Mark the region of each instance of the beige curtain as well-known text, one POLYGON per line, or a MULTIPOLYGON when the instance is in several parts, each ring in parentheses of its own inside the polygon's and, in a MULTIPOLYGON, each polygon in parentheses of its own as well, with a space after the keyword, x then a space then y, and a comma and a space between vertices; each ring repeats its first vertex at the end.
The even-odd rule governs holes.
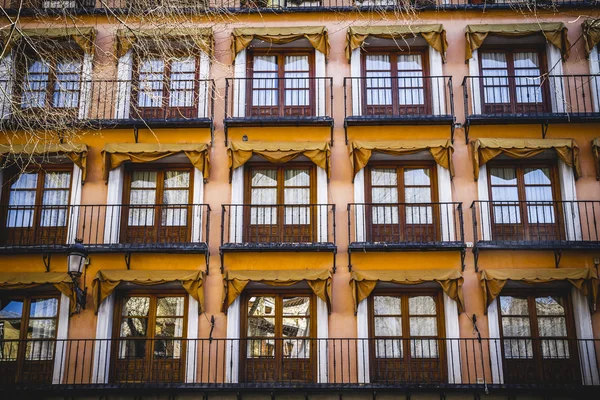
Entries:
POLYGON ((250 160, 253 155, 259 155, 271 163, 280 164, 286 163, 300 156, 304 156, 311 160, 313 163, 327 171, 328 178, 330 175, 330 158, 331 150, 328 142, 245 142, 233 141, 228 145, 228 150, 230 174, 235 169, 243 165, 250 160))
POLYGON ((583 24, 583 36, 585 43, 586 56, 589 56, 593 48, 600 44, 600 20, 586 20, 583 24))
POLYGON ((452 299, 457 302, 460 312, 464 312, 464 302, 462 288, 464 280, 460 271, 448 269, 424 269, 420 270, 356 270, 351 273, 350 285, 353 297, 356 312, 358 308, 358 304, 369 296, 373 291, 379 282, 409 285, 414 285, 429 282, 435 282, 439 284, 444 292, 452 299))
POLYGON ((209 55, 213 55, 214 43, 213 33, 211 28, 160 28, 149 30, 142 29, 138 30, 121 29, 117 31, 116 38, 116 51, 117 57, 121 57, 131 49, 138 47, 145 52, 150 48, 156 48, 163 42, 172 46, 183 49, 193 54, 197 53, 201 51, 209 55))
POLYGON ((529 158, 551 149, 555 151, 560 159, 573 168, 576 179, 581 178, 581 169, 579 159, 579 149, 576 143, 573 139, 507 139, 488 138, 484 139, 478 139, 471 142, 473 162, 473 171, 475 180, 478 180, 480 167, 499 155, 504 154, 516 159, 529 158))
POLYGON ((235 28, 232 33, 231 51, 233 55, 233 61, 238 53, 247 48, 254 39, 260 40, 277 45, 290 43, 302 39, 307 39, 314 48, 328 57, 330 48, 327 28, 323 26, 313 26, 311 27, 275 27, 253 28, 235 28))
POLYGON ((21 155, 39 156, 58 155, 58 156, 63 155, 67 157, 82 170, 82 180, 85 182, 87 170, 87 163, 88 147, 84 144, 27 144, 23 145, 19 144, 4 144, 0 146, 0 164, 5 157, 13 157, 21 155))
POLYGON ((193 166, 201 171, 205 179, 208 179, 210 167, 209 152, 209 148, 208 144, 172 144, 113 143, 105 145, 101 153, 103 160, 103 179, 108 182, 109 172, 118 167, 124 162, 141 163, 147 163, 162 159, 166 157, 181 153, 185 154, 193 166))
MULTIPOLYGON (((350 61, 352 51, 361 47, 366 39, 370 36, 385 39, 408 39, 417 36, 422 36, 429 45, 441 54, 444 62, 446 61, 446 53, 448 46, 445 31, 442 24, 429 24, 425 25, 407 25, 385 26, 372 26, 350 27, 347 32, 346 57, 350 61)), ((401 41, 399 45, 403 44, 401 41)))
POLYGON ((596 173, 597 180, 600 180, 600 138, 596 138, 592 140, 592 149, 594 161, 595 161, 596 173))
POLYGON ((454 176, 454 170, 452 160, 452 155, 454 150, 450 140, 398 140, 394 141, 352 141, 350 144, 350 159, 354 169, 353 176, 368 164, 368 162, 374 152, 397 156, 408 155, 424 151, 429 151, 436 163, 450 171, 451 176, 454 176))
POLYGON ((483 288, 484 299, 487 314, 487 307, 497 298, 508 281, 517 281, 532 284, 541 284, 559 281, 568 281, 590 299, 590 304, 595 305, 597 300, 599 279, 595 270, 588 268, 550 268, 548 269, 490 269, 482 270, 480 274, 480 283, 483 288))
POLYGON ((328 269, 308 270, 273 270, 253 271, 242 270, 226 271, 224 277, 223 311, 226 312, 229 307, 240 295, 246 286, 251 282, 257 282, 271 286, 280 287, 290 286, 302 282, 306 282, 316 296, 325 301, 329 310, 331 310, 331 290, 332 274, 328 269))
POLYGON ((204 275, 203 271, 187 270, 99 270, 92 283, 92 291, 94 303, 94 310, 97 313, 101 304, 117 287, 120 283, 125 282, 143 286, 153 286, 173 282, 179 282, 189 295, 199 303, 199 313, 204 311, 204 296, 203 283, 204 275))
POLYGON ((570 43, 567 36, 568 28, 561 22, 537 22, 533 23, 495 24, 467 25, 465 34, 466 38, 466 48, 465 55, 466 61, 472 58, 472 52, 480 47, 489 35, 503 37, 516 38, 528 36, 536 34, 542 34, 545 39, 561 51, 563 59, 567 59, 569 55, 570 43))
POLYGON ((1 37, 6 49, 8 53, 24 36, 39 40, 49 39, 50 40, 60 40, 73 42, 86 53, 94 54, 94 44, 96 36, 96 29, 93 27, 87 27, 83 27, 71 28, 67 27, 61 28, 36 28, 15 30, 10 34, 11 30, 7 28, 5 32, 1 37))
POLYGON ((75 313, 77 308, 75 291, 73 289, 73 282, 68 273, 52 272, 0 272, 0 291, 5 290, 17 290, 33 288, 48 284, 52 285, 59 291, 67 296, 70 300, 70 314, 75 313))

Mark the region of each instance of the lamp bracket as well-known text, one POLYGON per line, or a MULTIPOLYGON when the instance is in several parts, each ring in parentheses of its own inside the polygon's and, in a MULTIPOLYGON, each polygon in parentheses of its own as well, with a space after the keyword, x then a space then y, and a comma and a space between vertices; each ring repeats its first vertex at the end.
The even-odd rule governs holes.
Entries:
POLYGON ((125 265, 126 263, 127 270, 131 270, 130 269, 131 253, 130 252, 126 252, 124 256, 125 260, 125 265))
POLYGON ((43 262, 47 273, 48 272, 50 271, 51 259, 51 254, 49 253, 45 253, 47 254, 43 254, 43 262))

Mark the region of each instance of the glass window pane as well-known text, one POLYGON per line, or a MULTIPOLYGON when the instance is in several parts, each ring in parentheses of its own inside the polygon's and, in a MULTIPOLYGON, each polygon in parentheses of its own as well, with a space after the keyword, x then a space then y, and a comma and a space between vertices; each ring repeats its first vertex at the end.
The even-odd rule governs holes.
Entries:
POLYGON ((504 357, 508 359, 533 359, 533 345, 532 340, 528 339, 504 339, 504 357))
POLYGON ((157 303, 157 316, 183 316, 184 312, 185 298, 182 296, 172 297, 166 297, 158 298, 157 303))
POLYGON ((371 169, 371 182, 372 186, 397 186, 397 174, 396 169, 371 169))
POLYGON ((409 315, 435 315, 437 312, 436 307, 436 303, 434 298, 430 296, 414 296, 408 298, 409 306, 409 315))
POLYGON ((310 318, 295 318, 283 317, 283 326, 282 328, 284 337, 306 337, 310 336, 310 318))
POLYGON ((123 337, 146 337, 147 329, 147 324, 148 322, 146 318, 123 318, 121 323, 120 336, 123 337))
POLYGON ((47 172, 44 176, 44 188, 58 188, 65 189, 70 187, 71 173, 69 172, 47 172))
POLYGON ((374 296, 374 311, 375 315, 401 315, 401 298, 392 296, 374 296))
POLYGON ((397 66, 399 71, 408 70, 422 70, 422 58, 421 54, 397 54, 397 66))
POLYGON ((58 304, 58 299, 54 298, 50 298, 48 299, 32 299, 30 307, 30 317, 35 318, 48 318, 57 316, 58 304))
POLYGON ((539 333, 540 337, 567 337, 566 317, 538 317, 538 325, 539 333))
POLYGON ((547 296, 545 297, 536 297, 535 301, 536 303, 536 309, 537 315, 565 315, 564 300, 561 296, 547 296))
POLYGON ((148 59, 140 61, 139 72, 139 84, 138 107, 152 107, 156 108, 162 106, 162 102, 164 82, 164 71, 165 65, 163 60, 159 59, 148 59))
MULTIPOLYGON (((163 193, 163 204, 167 205, 171 205, 175 204, 180 205, 184 205, 188 204, 189 196, 189 190, 165 190, 163 193)), ((174 210, 178 212, 180 210, 174 210)))
POLYGON ((253 317, 248 319, 248 328, 247 337, 275 337, 275 318, 269 317, 253 317))
POLYGON ((183 318, 173 318, 157 317, 156 320, 155 333, 156 337, 183 337, 183 318))
POLYGON ((164 186, 166 188, 189 188, 190 184, 190 171, 165 171, 164 186))
POLYGON ((437 317, 409 317, 410 331, 410 336, 437 336, 437 317))
POLYGON ((195 82, 196 58, 191 56, 182 58, 174 59, 171 63, 171 71, 169 97, 169 107, 192 107, 195 103, 195 82))
POLYGON ((309 71, 309 55, 295 55, 293 56, 285 56, 284 60, 284 67, 286 71, 309 71))
POLYGON ((482 67, 485 69, 507 69, 508 67, 507 58, 505 53, 499 52, 481 52, 482 62, 482 67))
POLYGON ((384 203, 382 204, 391 203, 395 204, 398 203, 398 191, 396 187, 373 187, 372 190, 372 202, 375 203, 384 203))
POLYGON ((251 297, 248 302, 248 316, 275 316, 275 297, 264 297, 260 296, 258 297, 251 297))
POLYGON ((310 186, 310 171, 308 170, 286 169, 284 172, 284 186, 288 187, 291 186, 306 186, 304 187, 310 186))
POLYGON ((569 341, 567 340, 541 340, 542 348, 542 358, 562 359, 566 359, 570 358, 569 341))
POLYGON ((150 299, 147 297, 128 297, 124 302, 122 312, 122 316, 148 316, 150 299))
POLYGON ((375 336, 380 337, 395 337, 393 336, 402 337, 402 324, 401 317, 375 317, 374 322, 375 336))
POLYGON ((253 63, 253 71, 278 71, 277 60, 277 56, 263 55, 255 55, 253 63))
POLYGON ((405 185, 410 186, 431 186, 430 173, 431 172, 429 168, 405 168, 404 171, 404 175, 405 185))
POLYGON ((405 187, 405 203, 431 203, 431 188, 415 187, 405 187))
POLYGON ((551 174, 550 169, 545 167, 541 168, 524 168, 524 181, 526 185, 551 185, 552 181, 551 180, 551 174))
POLYGON ((20 173, 18 177, 11 185, 11 189, 35 189, 37 186, 38 172, 26 172, 24 173, 20 173))
POLYGON ((403 357, 403 345, 402 340, 396 339, 377 339, 376 342, 376 358, 399 358, 403 357))
POLYGON ((495 186, 504 185, 515 186, 517 185, 516 168, 490 168, 491 184, 495 186))
POLYGON ((530 321, 529 317, 502 317, 502 327, 504 336, 509 337, 531 337, 531 332, 530 321))
POLYGON ((525 316, 529 315, 528 306, 528 302, 526 297, 500 296, 499 298, 501 310, 501 315, 521 315, 525 316))
POLYGON ((133 171, 132 175, 131 184, 131 188, 156 188, 157 184, 157 171, 133 171))
POLYGON ((411 357, 416 358, 437 358, 439 353, 438 348, 438 339, 414 339, 410 341, 411 357))
POLYGON ((19 299, 11 299, 1 303, 0 311, 0 319, 21 318, 23 313, 23 301, 19 299))
POLYGON ((123 340, 119 342, 119 358, 121 359, 144 358, 146 353, 146 340, 123 340))
POLYGON ((391 63, 389 55, 374 55, 366 54, 366 69, 368 70, 391 71, 391 63))
POLYGON ((283 298, 283 315, 288 316, 310 316, 310 297, 298 296, 299 297, 283 298))
POLYGON ((56 319, 35 319, 33 320, 29 320, 29 326, 27 334, 27 339, 51 339, 55 338, 56 334, 56 319))
POLYGON ((277 171, 270 169, 252 169, 252 180, 251 184, 254 188, 254 186, 260 186, 277 187, 277 171))
POLYGON ((248 340, 247 351, 247 358, 273 358, 275 353, 275 341, 266 339, 260 339, 258 340, 248 340))
POLYGON ((159 358, 178 359, 181 357, 182 344, 182 340, 156 340, 154 343, 154 351, 153 353, 155 358, 159 358))
POLYGON ((537 52, 514 52, 514 68, 526 68, 530 69, 531 68, 536 69, 534 68, 539 68, 539 58, 537 52))

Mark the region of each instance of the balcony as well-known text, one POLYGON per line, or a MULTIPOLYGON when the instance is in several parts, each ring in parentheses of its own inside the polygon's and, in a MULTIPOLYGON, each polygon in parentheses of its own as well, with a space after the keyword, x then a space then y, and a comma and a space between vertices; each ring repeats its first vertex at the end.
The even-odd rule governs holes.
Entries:
POLYGON ((9 391, 23 390, 66 395, 77 390, 109 391, 118 389, 120 393, 155 393, 162 390, 212 390, 221 392, 247 390, 271 392, 275 389, 296 391, 327 392, 338 394, 340 390, 370 393, 378 389, 420 391, 471 390, 477 392, 513 393, 517 390, 540 390, 557 395, 563 391, 598 391, 598 379, 589 379, 598 368, 598 359, 595 349, 599 347, 600 340, 579 340, 570 338, 452 339, 447 338, 321 339, 292 337, 263 339, 132 339, 3 340, 0 361, 0 390, 9 391), (282 349, 281 355, 276 355, 275 348, 282 349), (276 356, 281 358, 275 366, 276 356))
POLYGON ((468 143, 468 127, 472 125, 501 124, 542 124, 544 138, 548 124, 555 123, 582 122, 600 122, 600 75, 552 75, 542 77, 512 76, 466 76, 462 82, 466 115, 467 141, 468 143))
POLYGON ((116 205, 48 206, 0 206, 0 214, 2 218, 2 227, 0 235, 0 253, 58 253, 66 251, 70 243, 74 242, 75 238, 81 239, 89 252, 128 252, 180 252, 207 254, 210 222, 210 206, 206 204, 132 205, 116 205))
POLYGON ((6 128, 17 128, 32 125, 99 128, 108 127, 210 127, 212 132, 214 107, 215 87, 213 80, 174 80, 161 79, 141 82, 129 80, 106 80, 80 81, 57 83, 52 87, 30 83, 30 87, 20 87, 9 81, 0 81, 0 86, 4 94, 0 100, 1 125, 6 128), (29 107, 21 106, 28 103, 29 107))
POLYGON ((473 218, 475 265, 477 269, 478 253, 482 250, 550 250, 555 252, 555 260, 557 267, 563 250, 600 250, 600 230, 598 225, 600 221, 600 201, 474 201, 471 206, 473 218))
POLYGON ((455 116, 453 97, 452 78, 447 76, 428 76, 424 77, 344 78, 344 92, 345 114, 344 124, 347 139, 347 127, 352 126, 403 125, 449 125, 453 138, 455 116))
MULTIPOLYGON (((184 11, 197 14, 213 13, 217 11, 235 13, 294 12, 329 11, 333 12, 348 11, 382 11, 413 10, 445 10, 512 9, 520 7, 524 9, 586 8, 598 5, 597 0, 355 0, 217 0, 207 0, 196 2, 185 0, 162 0, 157 3, 162 14, 172 8, 174 13, 184 11)), ((94 0, 30 0, 23 3, 22 11, 25 16, 44 11, 49 14, 60 13, 66 8, 77 14, 104 13, 109 11, 119 14, 141 12, 147 12, 148 4, 138 0, 110 0, 101 2, 94 0)), ((15 0, 1 0, 0 4, 13 16, 19 9, 20 2, 15 0)))
POLYGON ((349 203, 347 209, 348 213, 349 265, 350 271, 352 267, 352 253, 359 252, 429 251, 460 251, 463 270, 466 247, 464 239, 462 203, 390 203, 384 204, 376 203, 349 203))
POLYGON ((227 131, 229 127, 266 126, 325 126, 331 128, 331 138, 333 142, 333 120, 332 116, 333 104, 333 79, 324 77, 316 78, 294 77, 284 78, 226 78, 225 107, 225 116, 224 125, 227 144, 227 131))

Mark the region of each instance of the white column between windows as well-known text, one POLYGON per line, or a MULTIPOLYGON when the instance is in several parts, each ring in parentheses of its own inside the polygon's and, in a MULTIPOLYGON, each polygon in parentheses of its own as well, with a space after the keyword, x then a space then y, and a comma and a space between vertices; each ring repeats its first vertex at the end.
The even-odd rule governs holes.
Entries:
POLYGON ((72 189, 69 203, 70 207, 67 231, 67 244, 71 244, 74 243, 77 236, 79 224, 79 219, 81 212, 82 179, 82 171, 80 167, 76 165, 73 165, 72 182, 72 189))
POLYGON ((487 165, 482 165, 479 170, 478 187, 478 199, 481 203, 478 203, 476 218, 477 218, 480 234, 479 240, 488 241, 492 239, 491 228, 491 218, 489 200, 487 165))
POLYGON ((358 341, 357 346, 358 358, 357 362, 358 368, 358 383, 370 383, 370 365, 369 342, 368 344, 369 336, 369 330, 368 328, 369 324, 367 300, 366 298, 358 304, 356 320, 357 320, 357 339, 358 341))
POLYGON ((318 242, 328 242, 328 227, 329 207, 327 206, 328 202, 328 191, 327 172, 323 168, 317 167, 317 202, 319 210, 318 211, 318 242))
POLYGON ((10 53, 0 60, 0 119, 8 119, 12 113, 13 101, 13 74, 14 70, 13 65, 13 58, 10 53))
POLYGON ((85 119, 89 118, 89 112, 92 99, 92 80, 93 58, 93 54, 85 52, 82 65, 81 84, 79 98, 79 102, 78 119, 85 119))
MULTIPOLYGON (((454 208, 455 206, 451 204, 440 204, 440 210, 442 241, 456 241, 454 218, 457 211, 454 208)), ((450 171, 436 163, 438 182, 438 197, 440 203, 452 203, 452 188, 450 171)))
POLYGON ((328 383, 329 379, 328 346, 329 329, 328 328, 328 317, 329 315, 326 302, 319 298, 316 299, 317 316, 317 328, 318 350, 318 383, 328 383))
POLYGON ((61 292, 56 341, 56 348, 54 356, 54 363, 52 384, 62 384, 64 378, 67 359, 68 337, 68 332, 70 308, 70 298, 61 292))
POLYGON ((207 53, 201 51, 200 55, 199 76, 200 81, 198 91, 198 118, 205 118, 209 117, 210 109, 209 111, 210 102, 211 94, 212 96, 210 82, 204 80, 209 80, 210 68, 210 59, 207 53))
POLYGON ((199 343, 198 338, 198 311, 199 303, 192 297, 188 296, 187 342, 186 353, 186 383, 196 383, 197 367, 198 362, 202 362, 202 359, 198 357, 198 347, 199 343))
POLYGON ((592 322, 588 298, 582 294, 577 288, 573 287, 571 293, 577 340, 580 340, 578 348, 579 353, 580 365, 582 373, 582 383, 585 385, 600 385, 600 380, 596 355, 592 322))
POLYGON ((111 351, 111 340, 112 336, 115 294, 111 293, 102 303, 99 308, 97 316, 97 325, 96 329, 92 376, 92 383, 108 383, 109 375, 109 370, 111 351))
POLYGON ((119 58, 117 73, 117 87, 115 112, 114 119, 127 119, 129 118, 132 87, 133 51, 129 49, 123 56, 119 58))
POLYGON ((552 107, 552 112, 559 113, 563 113, 567 111, 563 78, 562 79, 563 71, 562 56, 561 51, 549 42, 546 46, 547 50, 547 54, 549 77, 550 94, 552 107))
POLYGON ((231 103, 233 106, 233 117, 245 117, 246 107, 246 61, 247 57, 246 50, 242 50, 236 55, 234 69, 234 80, 233 91, 229 94, 232 96, 231 103))
POLYGON ((204 209, 200 204, 203 204, 204 182, 203 172, 196 168, 194 170, 192 205, 192 242, 197 243, 201 242, 202 240, 204 209))
POLYGON ((472 53, 472 58, 468 62, 470 80, 467 80, 467 84, 470 86, 471 108, 471 113, 468 113, 466 109, 464 114, 480 115, 482 112, 481 95, 480 80, 477 78, 480 76, 479 63, 479 59, 478 50, 474 50, 472 53))
POLYGON ((502 350, 501 348, 502 344, 500 340, 500 329, 497 303, 498 299, 494 299, 490 306, 489 304, 487 318, 488 316, 489 344, 490 360, 492 376, 492 383, 497 384, 504 384, 503 369, 502 350))
POLYGON ((241 330, 240 324, 241 312, 241 300, 239 296, 229 307, 227 314, 227 338, 226 349, 226 372, 225 383, 238 383, 239 377, 239 342, 241 330))
POLYGON ((360 81, 361 75, 361 52, 360 48, 352 50, 351 57, 351 74, 352 80, 350 83, 352 100, 351 98, 352 106, 352 112, 351 116, 361 116, 362 98, 362 94, 360 81))
POLYGON ((123 192, 124 178, 124 165, 122 165, 109 172, 107 200, 107 207, 105 219, 104 240, 104 244, 115 244, 119 243, 119 239, 123 192))
POLYGON ((445 293, 443 293, 446 336, 449 341, 446 346, 448 365, 448 378, 450 384, 458 384, 462 383, 461 374, 460 334, 458 308, 457 303, 445 293))
POLYGON ((365 211, 364 207, 365 199, 365 169, 363 168, 355 175, 354 184, 354 201, 356 204, 354 207, 354 215, 347 216, 350 218, 355 218, 355 242, 365 242, 365 211))
MULTIPOLYGON (((243 239, 243 207, 230 207, 229 212, 229 243, 242 243, 243 239)), ((232 174, 231 191, 231 205, 242 205, 244 201, 244 165, 234 169, 232 174)))
POLYGON ((443 63, 442 54, 429 45, 428 47, 430 76, 435 78, 431 78, 432 98, 432 110, 434 115, 446 115, 446 87, 444 78, 442 78, 443 74, 443 63))
POLYGON ((326 56, 321 52, 315 49, 315 77, 319 78, 316 83, 317 102, 316 107, 316 116, 321 117, 326 116, 327 110, 327 89, 328 83, 326 77, 327 77, 326 70, 326 56))
MULTIPOLYGON (((593 106, 593 111, 597 113, 600 112, 600 77, 597 76, 590 79, 591 92, 592 96, 593 106)), ((598 48, 594 47, 590 53, 589 58, 589 64, 590 74, 595 75, 600 75, 600 62, 598 48)))
POLYGON ((577 202, 575 181, 573 169, 570 167, 563 161, 559 159, 558 161, 558 165, 560 181, 562 204, 562 209, 564 216, 564 222, 566 237, 567 240, 575 241, 582 240, 582 231, 579 210, 577 202))

